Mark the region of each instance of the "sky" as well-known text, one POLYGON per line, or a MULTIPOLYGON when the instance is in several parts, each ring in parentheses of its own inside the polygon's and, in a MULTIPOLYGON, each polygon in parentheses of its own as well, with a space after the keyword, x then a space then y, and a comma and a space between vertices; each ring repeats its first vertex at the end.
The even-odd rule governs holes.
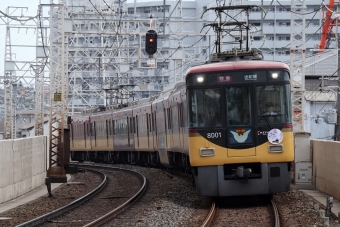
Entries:
MULTIPOLYGON (((12 0, 8 1, 2 1, 3 4, 0 5, 0 10, 6 14, 8 7, 28 7, 27 12, 25 9, 25 15, 32 16, 36 16, 38 7, 39 0, 12 0)), ((11 43, 18 45, 35 45, 36 37, 33 29, 30 31, 26 31, 23 29, 11 29, 11 43)), ((35 57, 35 49, 31 48, 21 48, 17 47, 12 49, 12 54, 13 52, 12 58, 17 60, 21 60, 32 61, 35 57)), ((2 21, 0 21, 0 76, 4 76, 4 61, 6 38, 6 27, 2 21)), ((45 0, 46 2, 50 0, 45 0)))

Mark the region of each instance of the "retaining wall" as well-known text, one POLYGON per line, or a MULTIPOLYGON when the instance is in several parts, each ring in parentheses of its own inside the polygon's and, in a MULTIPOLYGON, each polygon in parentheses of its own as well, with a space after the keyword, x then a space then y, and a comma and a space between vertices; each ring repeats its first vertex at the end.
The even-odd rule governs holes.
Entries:
POLYGON ((48 136, 38 136, 36 137, 31 137, 12 140, 1 140, 0 143, 0 203, 2 203, 16 198, 44 184, 46 175, 47 163, 48 140, 48 136))
POLYGON ((338 200, 340 200, 340 142, 336 141, 316 140, 311 140, 311 144, 313 161, 313 183, 317 190, 321 191, 333 197, 338 200))

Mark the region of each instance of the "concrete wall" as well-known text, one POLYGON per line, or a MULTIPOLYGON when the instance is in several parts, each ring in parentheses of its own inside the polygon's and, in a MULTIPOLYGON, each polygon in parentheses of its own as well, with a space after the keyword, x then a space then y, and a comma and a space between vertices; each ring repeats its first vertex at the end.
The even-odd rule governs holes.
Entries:
POLYGON ((340 200, 340 142, 335 141, 317 140, 311 140, 311 146, 313 157, 313 183, 317 190, 321 191, 333 197, 338 200, 340 200))
POLYGON ((4 140, 0 141, 0 204, 18 197, 44 184, 46 175, 47 162, 48 140, 48 136, 38 136, 36 137, 23 138, 12 140, 4 140))

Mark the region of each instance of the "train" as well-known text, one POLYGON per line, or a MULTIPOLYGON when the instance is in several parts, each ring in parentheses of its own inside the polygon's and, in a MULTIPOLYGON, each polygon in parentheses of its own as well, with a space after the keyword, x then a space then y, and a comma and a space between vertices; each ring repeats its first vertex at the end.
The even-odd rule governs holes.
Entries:
POLYGON ((231 61, 211 62, 190 68, 185 75, 185 82, 179 83, 155 96, 134 101, 125 105, 119 105, 111 109, 70 116, 70 141, 71 159, 75 161, 86 161, 110 163, 119 163, 155 167, 174 168, 192 174, 196 190, 199 195, 217 197, 256 195, 270 195, 290 190, 291 163, 294 159, 294 139, 293 135, 289 67, 281 62, 258 60, 243 60, 241 61, 231 61))

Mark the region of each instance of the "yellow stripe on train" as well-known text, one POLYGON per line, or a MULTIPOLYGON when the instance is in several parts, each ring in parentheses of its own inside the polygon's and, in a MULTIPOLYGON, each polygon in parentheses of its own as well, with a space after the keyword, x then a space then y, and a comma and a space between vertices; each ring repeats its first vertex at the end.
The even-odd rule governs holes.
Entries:
POLYGON ((198 133, 190 134, 189 143, 190 163, 192 167, 203 166, 212 166, 228 164, 243 163, 264 163, 287 162, 292 162, 294 159, 294 155, 293 132, 284 132, 284 138, 280 145, 282 145, 282 152, 276 152, 269 153, 269 148, 272 144, 268 142, 261 145, 253 148, 241 149, 234 149, 222 147, 217 145, 210 142, 206 139, 201 136, 198 136, 198 133), (200 150, 203 148, 214 148, 214 156, 201 156, 200 150))

